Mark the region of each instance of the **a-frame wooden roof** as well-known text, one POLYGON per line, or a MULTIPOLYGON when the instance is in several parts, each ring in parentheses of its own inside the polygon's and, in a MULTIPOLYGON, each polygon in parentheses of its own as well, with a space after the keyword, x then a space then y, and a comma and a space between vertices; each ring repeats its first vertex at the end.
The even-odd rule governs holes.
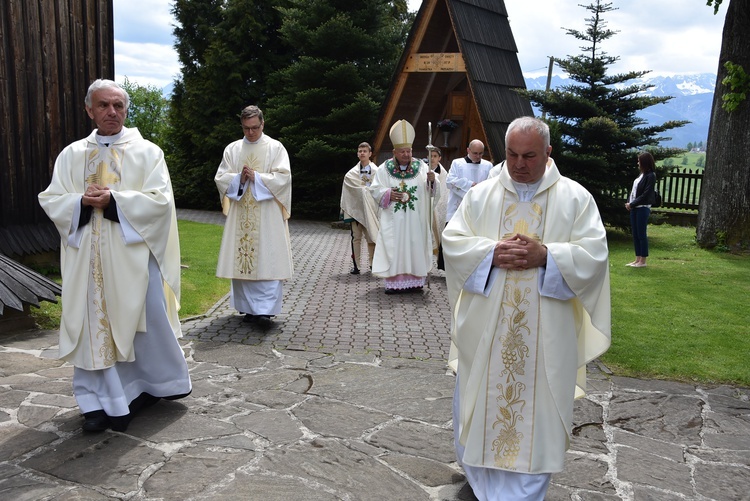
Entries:
POLYGON ((379 161, 389 156, 392 148, 388 132, 395 120, 406 119, 415 127, 414 156, 426 156, 428 122, 432 123, 432 145, 443 146, 443 165, 449 165, 451 159, 464 156, 469 140, 477 138, 486 144, 485 157, 498 164, 504 157, 504 138, 508 123, 520 116, 533 116, 531 103, 515 91, 525 86, 514 40, 503 0, 424 0, 415 20, 378 121, 373 146, 379 161), (453 119, 459 126, 445 142, 435 123, 445 118, 453 119))

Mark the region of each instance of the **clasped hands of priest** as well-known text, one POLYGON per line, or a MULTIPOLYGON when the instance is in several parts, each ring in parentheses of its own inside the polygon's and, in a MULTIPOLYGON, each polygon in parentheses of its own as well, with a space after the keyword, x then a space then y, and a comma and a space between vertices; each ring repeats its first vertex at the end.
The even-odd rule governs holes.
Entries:
POLYGON ((90 184, 87 188, 82 197, 82 206, 89 206, 103 210, 109 206, 111 196, 109 187, 96 184, 90 184))
POLYGON ((497 242, 494 248, 492 264, 493 266, 510 270, 524 270, 537 267, 542 267, 546 266, 547 256, 547 248, 537 240, 522 234, 516 234, 511 237, 497 242))
POLYGON ((254 170, 250 168, 246 165, 244 165, 241 174, 241 184, 243 185, 247 182, 248 178, 251 182, 255 183, 255 170, 254 170))

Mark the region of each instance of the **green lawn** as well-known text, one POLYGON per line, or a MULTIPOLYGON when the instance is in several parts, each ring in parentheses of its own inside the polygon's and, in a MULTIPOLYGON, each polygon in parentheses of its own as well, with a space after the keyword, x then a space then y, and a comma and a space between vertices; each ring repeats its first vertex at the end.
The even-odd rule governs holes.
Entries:
POLYGON ((215 304, 218 300, 229 292, 230 280, 217 278, 215 275, 223 227, 218 225, 198 223, 180 220, 178 224, 180 237, 182 273, 181 282, 181 304, 180 317, 184 318, 203 314, 215 304))
POLYGON ((688 169, 694 172, 703 172, 706 156, 705 152, 688 152, 671 158, 658 161, 656 166, 661 166, 670 161, 672 170, 681 170, 688 169))
MULTIPOLYGON (((727 383, 750 387, 750 364, 747 357, 750 352, 750 257, 703 250, 695 246, 695 229, 663 225, 650 225, 649 229, 650 255, 647 268, 631 268, 624 265, 634 259, 631 236, 625 232, 609 230, 612 312, 612 347, 601 359, 616 375, 708 383, 727 383)), ((229 291, 229 281, 214 277, 222 230, 220 226, 183 221, 179 222, 183 270, 181 318, 203 314, 229 291)), ((59 305, 43 302, 43 309, 31 308, 37 322, 45 328, 56 328, 59 322, 59 305)))
POLYGON ((750 297, 750 257, 701 250, 694 243, 695 229, 666 225, 652 226, 648 228, 650 252, 647 268, 632 268, 624 266, 634 258, 630 235, 615 231, 609 233, 612 307, 612 347, 601 359, 619 375, 719 383, 732 383, 750 386, 750 365, 747 360, 750 349, 750 309, 747 302, 750 297))

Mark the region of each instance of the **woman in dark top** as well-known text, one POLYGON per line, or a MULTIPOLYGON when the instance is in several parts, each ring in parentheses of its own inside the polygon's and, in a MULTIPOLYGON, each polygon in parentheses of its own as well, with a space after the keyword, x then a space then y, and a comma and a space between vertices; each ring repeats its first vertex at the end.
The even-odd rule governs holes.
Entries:
POLYGON ((651 205, 655 200, 655 188, 656 178, 654 170, 655 162, 651 153, 645 152, 638 155, 638 164, 641 175, 635 180, 627 202, 625 206, 630 213, 631 226, 636 259, 626 265, 632 267, 645 267, 647 258, 649 254, 647 232, 647 225, 651 210, 651 205))

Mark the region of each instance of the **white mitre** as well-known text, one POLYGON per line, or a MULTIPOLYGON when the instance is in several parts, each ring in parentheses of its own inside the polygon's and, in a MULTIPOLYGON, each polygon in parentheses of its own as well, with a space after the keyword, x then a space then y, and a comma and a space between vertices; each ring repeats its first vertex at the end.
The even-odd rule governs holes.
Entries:
POLYGON ((394 149, 405 148, 411 148, 415 137, 415 131, 413 126, 407 121, 402 119, 393 124, 390 130, 389 135, 393 145, 394 149))

